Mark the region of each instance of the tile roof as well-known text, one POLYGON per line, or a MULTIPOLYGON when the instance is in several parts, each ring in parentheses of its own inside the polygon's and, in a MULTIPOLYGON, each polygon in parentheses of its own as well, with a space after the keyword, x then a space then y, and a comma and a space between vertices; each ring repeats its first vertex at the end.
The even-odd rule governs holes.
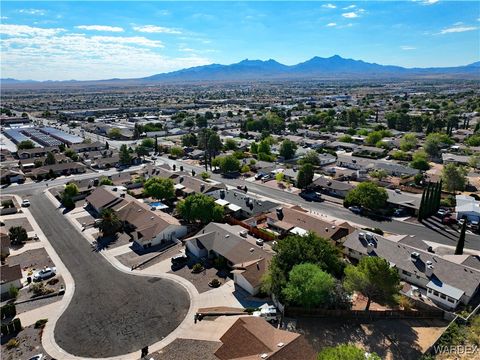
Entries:
POLYGON ((316 358, 316 354, 308 343, 304 339, 302 335, 295 333, 277 329, 273 327, 263 319, 259 317, 240 317, 225 333, 220 339, 222 346, 214 353, 220 360, 240 359, 244 360, 257 359, 271 359, 282 360, 293 359, 312 360, 316 358))
POLYGON ((267 200, 261 200, 243 192, 232 190, 215 190, 206 194, 212 196, 216 199, 222 199, 228 201, 230 204, 234 204, 240 207, 246 213, 251 216, 269 211, 275 207, 276 207, 280 204, 267 200))

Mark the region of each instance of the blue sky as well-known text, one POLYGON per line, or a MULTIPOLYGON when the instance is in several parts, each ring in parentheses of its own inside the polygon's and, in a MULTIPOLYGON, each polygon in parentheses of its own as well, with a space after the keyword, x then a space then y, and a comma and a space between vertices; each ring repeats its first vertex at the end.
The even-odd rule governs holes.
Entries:
POLYGON ((42 80, 96 79, 140 77, 187 67, 213 63, 229 64, 245 59, 273 59, 286 64, 294 64, 316 56, 328 57, 336 54, 346 57, 384 64, 402 65, 407 67, 454 66, 480 61, 480 1, 417 0, 413 1, 354 1, 280 2, 109 2, 40 2, 1 1, 1 77, 42 80))

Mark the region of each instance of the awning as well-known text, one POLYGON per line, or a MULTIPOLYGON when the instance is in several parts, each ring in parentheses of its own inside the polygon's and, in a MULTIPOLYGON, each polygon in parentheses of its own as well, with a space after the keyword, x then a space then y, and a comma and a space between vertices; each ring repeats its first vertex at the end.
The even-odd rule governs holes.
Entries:
POLYGON ((229 204, 228 207, 228 208, 234 212, 235 212, 241 209, 241 207, 237 205, 233 204, 229 204))
POLYGON ((224 206, 228 205, 230 203, 227 201, 222 199, 218 199, 214 202, 217 204, 223 207, 224 206))
POLYGON ((174 187, 175 189, 180 190, 184 189, 185 187, 184 185, 180 184, 175 184, 174 187))
POLYGON ((308 231, 302 228, 298 227, 295 227, 289 231, 292 233, 298 235, 303 236, 308 234, 308 231))

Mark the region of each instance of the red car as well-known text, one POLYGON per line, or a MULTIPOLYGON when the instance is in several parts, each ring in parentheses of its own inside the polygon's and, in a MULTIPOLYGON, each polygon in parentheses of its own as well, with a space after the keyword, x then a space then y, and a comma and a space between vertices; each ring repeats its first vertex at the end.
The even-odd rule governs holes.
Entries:
POLYGON ((454 218, 447 216, 442 219, 442 224, 447 225, 452 225, 457 223, 457 220, 454 218))

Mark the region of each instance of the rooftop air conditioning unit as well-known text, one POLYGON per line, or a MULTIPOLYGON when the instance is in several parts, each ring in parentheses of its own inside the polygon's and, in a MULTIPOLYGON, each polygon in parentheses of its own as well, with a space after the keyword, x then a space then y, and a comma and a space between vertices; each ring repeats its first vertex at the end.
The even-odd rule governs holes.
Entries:
POLYGON ((358 233, 358 238, 361 240, 365 239, 365 233, 361 232, 358 233))

